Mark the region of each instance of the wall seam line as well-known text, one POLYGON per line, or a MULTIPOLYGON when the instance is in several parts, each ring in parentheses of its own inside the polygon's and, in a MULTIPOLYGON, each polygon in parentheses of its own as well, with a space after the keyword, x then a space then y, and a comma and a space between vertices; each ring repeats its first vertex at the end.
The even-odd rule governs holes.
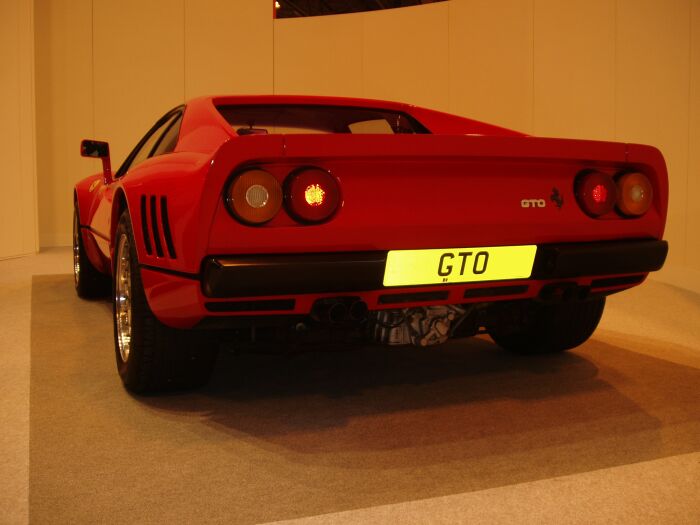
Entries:
POLYGON ((273 16, 271 20, 272 32, 272 95, 277 94, 276 79, 275 73, 276 69, 276 44, 275 40, 276 28, 277 19, 275 13, 275 5, 273 0, 273 16))
POLYGON ((33 253, 38 253, 40 248, 39 233, 39 217, 37 167, 37 138, 36 107, 36 51, 35 28, 35 3, 31 1, 29 9, 29 39, 31 63, 30 74, 30 119, 31 125, 30 129, 31 135, 31 165, 32 177, 34 232, 34 246, 33 253))
POLYGON ((92 137, 96 136, 96 104, 95 81, 95 40, 94 35, 95 33, 94 28, 95 24, 94 17, 94 0, 91 0, 91 34, 90 38, 91 42, 91 83, 92 121, 92 137))
POLYGON ((182 8, 183 16, 183 80, 183 87, 182 98, 183 102, 187 99, 186 78, 187 78, 186 69, 186 56, 187 52, 186 29, 186 1, 188 0, 183 0, 182 8))
POLYGON ((450 34, 450 25, 451 16, 450 7, 451 3, 449 0, 447 3, 447 71, 447 112, 451 112, 452 108, 451 107, 451 57, 450 34))
POLYGON ((366 89, 365 66, 366 37, 366 13, 362 13, 361 15, 361 57, 360 64, 361 72, 360 70, 361 86, 361 97, 367 97, 366 89))
POLYGON ((535 20, 536 0, 532 0, 531 7, 531 65, 532 67, 531 84, 531 134, 535 135, 535 20))
POLYGON ((686 175, 684 191, 685 195, 685 227, 683 261, 683 266, 689 266, 689 259, 688 254, 689 244, 689 230, 688 226, 689 218, 689 206, 690 202, 688 189, 690 185, 691 167, 691 159, 690 148, 692 112, 693 105, 692 100, 693 63, 692 59, 693 55, 693 3, 689 1, 688 6, 689 10, 688 17, 688 27, 689 31, 688 36, 688 90, 687 135, 686 158, 686 175))
MULTIPOLYGON (((22 43, 23 37, 22 33, 23 21, 23 5, 18 2, 18 7, 15 28, 16 26, 16 37, 15 42, 17 43, 16 50, 16 85, 19 101, 17 115, 17 129, 19 165, 19 182, 20 194, 25 186, 24 181, 24 166, 25 162, 23 153, 24 147, 24 143, 22 131, 22 105, 21 97, 23 92, 22 85, 22 53, 23 47, 22 43)), ((20 230, 19 245, 19 251, 24 253, 25 249, 24 230, 20 230)))
POLYGON ((618 65, 618 4, 617 0, 614 0, 613 7, 614 7, 613 16, 614 25, 613 36, 613 139, 617 140, 618 136, 617 131, 617 120, 618 98, 618 81, 617 81, 618 65))

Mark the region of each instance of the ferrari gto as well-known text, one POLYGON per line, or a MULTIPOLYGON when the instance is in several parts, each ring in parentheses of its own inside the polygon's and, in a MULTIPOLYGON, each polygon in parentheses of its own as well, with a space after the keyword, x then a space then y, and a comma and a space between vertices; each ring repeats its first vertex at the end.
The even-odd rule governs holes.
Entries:
POLYGON ((270 341, 305 343, 331 340, 360 340, 393 345, 433 346, 450 338, 486 333, 504 349, 527 354, 565 351, 589 339, 601 318, 607 295, 636 286, 666 261, 667 243, 662 240, 667 212, 668 182, 663 155, 646 145, 533 137, 496 126, 411 105, 363 99, 285 96, 225 96, 197 98, 164 114, 143 137, 116 172, 112 173, 108 143, 91 140, 81 142, 81 155, 101 159, 102 171, 75 184, 73 247, 75 287, 80 298, 112 294, 115 350, 118 372, 127 389, 138 393, 205 384, 214 366, 218 344, 225 336, 241 346, 270 341))

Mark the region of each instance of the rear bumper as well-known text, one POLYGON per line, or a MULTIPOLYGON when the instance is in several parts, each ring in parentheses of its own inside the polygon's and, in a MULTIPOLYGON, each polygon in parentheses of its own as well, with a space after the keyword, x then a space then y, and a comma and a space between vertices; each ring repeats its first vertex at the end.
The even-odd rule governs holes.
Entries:
POLYGON ((590 293, 612 293, 641 283, 648 272, 660 269, 664 263, 668 249, 667 241, 649 240, 625 240, 625 241, 539 245, 531 276, 526 279, 504 281, 408 287, 384 287, 382 283, 387 252, 328 253, 322 254, 237 256, 208 257, 204 260, 200 274, 178 274, 142 265, 141 273, 150 307, 161 321, 173 327, 191 328, 207 317, 228 318, 245 316, 308 315, 317 300, 340 295, 353 296, 366 302, 370 310, 408 307, 432 304, 458 304, 491 301, 538 298, 544 300, 555 299, 563 295, 582 297, 590 293))
POLYGON ((383 276, 387 256, 387 252, 360 252, 358 253, 332 253, 289 255, 263 255, 208 258, 203 264, 202 277, 202 288, 205 295, 212 298, 262 296, 296 294, 363 291, 382 288, 383 276))
POLYGON ((585 275, 596 276, 615 274, 638 273, 645 273, 658 270, 663 266, 668 252, 668 242, 661 240, 631 240, 625 241, 560 244, 539 246, 533 269, 532 278, 543 279, 576 277, 585 275))
MULTIPOLYGON (((212 257, 205 260, 202 273, 202 288, 206 297, 214 298, 264 296, 298 294, 365 291, 382 288, 387 252, 361 252, 357 253, 336 253, 289 255, 271 255, 212 257)), ((668 246, 666 241, 653 240, 562 244, 538 246, 531 279, 549 279, 651 272, 661 268, 667 255, 668 246)))

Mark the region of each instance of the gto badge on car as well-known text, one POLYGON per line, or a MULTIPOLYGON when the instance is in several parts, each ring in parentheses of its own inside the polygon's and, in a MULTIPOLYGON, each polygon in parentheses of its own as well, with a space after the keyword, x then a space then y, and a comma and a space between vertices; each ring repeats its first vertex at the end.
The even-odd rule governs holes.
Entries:
POLYGON ((546 201, 543 199, 521 199, 521 208, 546 208, 546 201))

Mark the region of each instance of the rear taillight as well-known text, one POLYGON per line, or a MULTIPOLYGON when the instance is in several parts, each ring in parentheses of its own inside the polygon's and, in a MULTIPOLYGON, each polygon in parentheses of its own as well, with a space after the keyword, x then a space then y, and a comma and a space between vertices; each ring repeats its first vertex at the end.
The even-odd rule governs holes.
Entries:
POLYGON ((610 213, 614 208, 617 202, 617 186, 611 176, 597 171, 587 171, 580 174, 576 180, 575 189, 576 198, 580 206, 584 212, 593 217, 599 217, 610 213))
POLYGON ((337 211, 340 201, 340 193, 338 184, 335 178, 328 172, 319 168, 311 167, 305 167, 295 171, 288 176, 285 182, 285 201, 288 212, 295 219, 301 222, 314 223, 322 222, 330 218, 337 211))
POLYGON ((275 177, 263 169, 250 169, 237 175, 230 183, 226 192, 226 202, 228 210, 237 218, 243 222, 254 225, 266 223, 275 216, 281 207, 283 198, 281 186, 275 177))
POLYGON ((653 197, 653 191, 651 183, 647 177, 641 173, 635 172, 621 175, 617 180, 617 185, 619 197, 617 204, 619 211, 623 214, 629 216, 640 216, 647 212, 651 205, 653 197))

